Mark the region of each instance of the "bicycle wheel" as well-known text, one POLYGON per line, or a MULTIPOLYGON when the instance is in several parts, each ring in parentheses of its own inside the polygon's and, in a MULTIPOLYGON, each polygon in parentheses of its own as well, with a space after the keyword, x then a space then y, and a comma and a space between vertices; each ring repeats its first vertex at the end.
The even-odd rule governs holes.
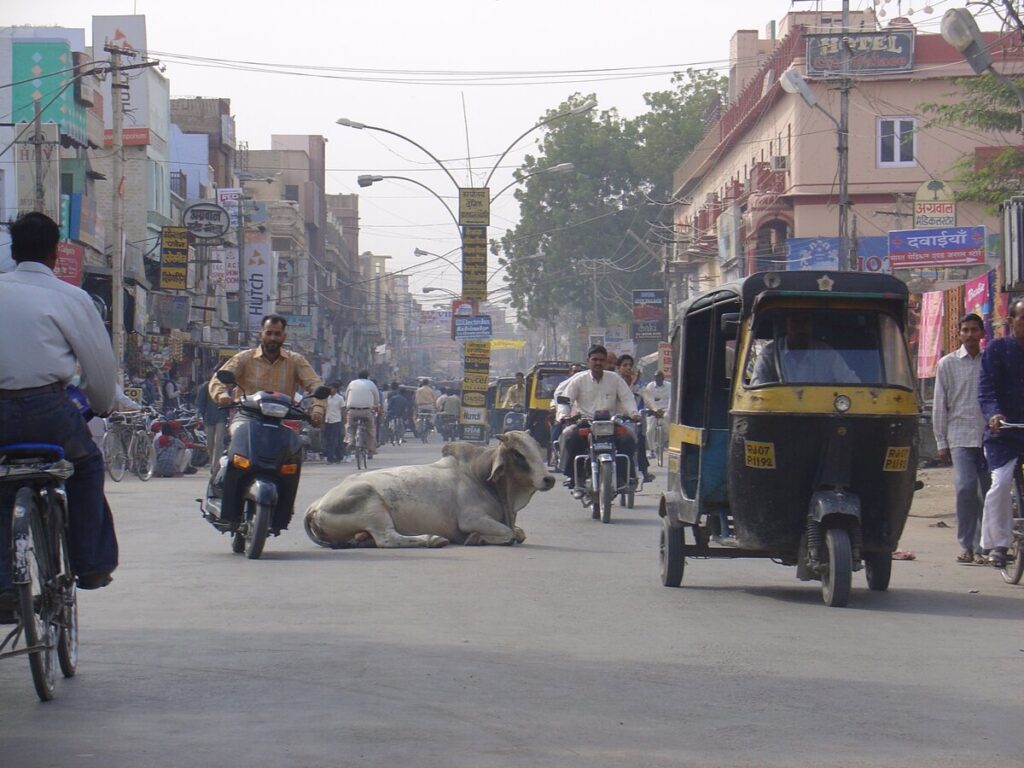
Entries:
POLYGON ((156 459, 155 450, 147 432, 138 431, 133 434, 129 452, 132 457, 132 469, 141 481, 147 481, 154 475, 156 459))
POLYGON ((120 482, 124 477, 127 471, 128 462, 124 443, 118 430, 110 430, 104 435, 101 448, 108 473, 113 481, 120 482))
MULTIPOLYGON (((79 637, 77 591, 71 567, 66 528, 63 528, 57 537, 62 573, 57 582, 61 586, 57 595, 59 602, 57 656, 62 674, 67 678, 73 677, 77 670, 78 656, 78 641, 79 637)), ((63 511, 66 517, 66 507, 63 511)))
POLYGON ((57 661, 55 625, 49 621, 44 589, 52 573, 44 523, 36 496, 30 488, 21 488, 16 495, 12 530, 14 546, 14 558, 13 567, 19 618, 25 637, 26 648, 37 648, 28 654, 33 681, 38 697, 43 701, 52 700, 55 692, 57 661))
POLYGON ((656 443, 656 447, 655 447, 657 463, 659 467, 664 467, 664 448, 662 427, 658 426, 655 431, 656 443))

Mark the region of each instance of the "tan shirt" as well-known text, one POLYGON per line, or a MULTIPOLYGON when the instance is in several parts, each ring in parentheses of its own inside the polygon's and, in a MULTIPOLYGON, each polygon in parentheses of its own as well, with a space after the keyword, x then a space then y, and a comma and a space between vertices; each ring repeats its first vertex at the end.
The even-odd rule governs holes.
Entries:
MULTIPOLYGON (((223 369, 233 372, 243 392, 251 394, 260 391, 280 392, 293 397, 300 387, 307 392, 311 392, 322 383, 306 359, 300 354, 281 349, 279 358, 272 362, 263 355, 262 347, 241 351, 224 364, 223 369)), ((216 401, 219 396, 227 393, 227 387, 213 376, 208 386, 209 395, 216 401)), ((313 408, 323 414, 326 406, 326 400, 315 400, 313 408)))

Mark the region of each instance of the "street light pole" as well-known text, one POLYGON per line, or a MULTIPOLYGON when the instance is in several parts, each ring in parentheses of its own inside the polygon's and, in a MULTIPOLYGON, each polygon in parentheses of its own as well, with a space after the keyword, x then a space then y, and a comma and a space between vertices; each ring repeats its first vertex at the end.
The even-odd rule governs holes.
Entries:
POLYGON ((846 36, 849 31, 849 0, 842 0, 842 36, 840 40, 841 79, 840 88, 840 114, 838 128, 838 171, 840 192, 839 209, 839 247, 838 260, 840 269, 853 270, 854 261, 850 246, 848 224, 849 207, 848 192, 848 179, 849 157, 848 145, 849 127, 849 92, 851 87, 850 66, 851 51, 846 36))

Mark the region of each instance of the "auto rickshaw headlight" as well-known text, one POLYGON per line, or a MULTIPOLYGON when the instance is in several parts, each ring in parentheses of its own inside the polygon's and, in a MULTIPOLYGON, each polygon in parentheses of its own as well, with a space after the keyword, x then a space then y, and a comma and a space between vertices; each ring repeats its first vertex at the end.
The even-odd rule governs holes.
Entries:
POLYGON ((838 395, 834 401, 834 407, 837 412, 841 413, 845 413, 850 410, 852 403, 849 397, 845 395, 838 395))

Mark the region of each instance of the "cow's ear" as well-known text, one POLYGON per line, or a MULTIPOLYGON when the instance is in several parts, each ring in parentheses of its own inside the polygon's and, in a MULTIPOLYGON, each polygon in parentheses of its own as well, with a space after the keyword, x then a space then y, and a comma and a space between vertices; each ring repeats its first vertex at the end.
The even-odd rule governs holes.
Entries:
POLYGON ((506 433, 500 433, 494 436, 502 443, 507 445, 510 438, 506 433))
POLYGON ((504 471, 505 465, 505 457, 508 449, 502 444, 495 452, 490 471, 488 482, 494 483, 499 480, 504 471))

